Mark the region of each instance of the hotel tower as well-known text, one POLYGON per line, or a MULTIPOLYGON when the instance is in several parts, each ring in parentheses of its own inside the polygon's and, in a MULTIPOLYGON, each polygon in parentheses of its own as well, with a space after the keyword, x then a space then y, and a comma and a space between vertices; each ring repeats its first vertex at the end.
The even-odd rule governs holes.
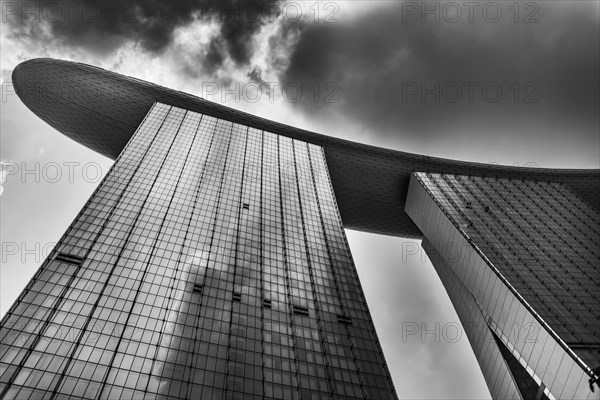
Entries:
POLYGON ((12 74, 15 91, 27 107, 61 133, 116 161, 0 324, 0 399, 397 399, 351 255, 344 228, 421 240, 459 316, 494 399, 594 399, 600 361, 600 171, 520 168, 448 160, 373 147, 298 129, 224 107, 197 97, 84 64, 48 59, 34 59, 18 65, 12 74))

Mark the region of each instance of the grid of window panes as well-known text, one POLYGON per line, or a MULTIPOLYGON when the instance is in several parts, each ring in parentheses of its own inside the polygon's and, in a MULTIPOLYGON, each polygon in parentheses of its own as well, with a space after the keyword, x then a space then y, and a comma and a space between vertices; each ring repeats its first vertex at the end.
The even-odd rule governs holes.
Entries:
POLYGON ((555 182, 539 182, 444 174, 416 173, 417 178, 430 192, 456 226, 463 231, 528 303, 577 355, 589 365, 597 365, 600 355, 597 350, 600 346, 600 295, 598 291, 600 284, 600 217, 597 211, 579 198, 566 185, 555 182))
POLYGON ((396 397, 351 257, 320 147, 156 102, 108 174, 2 321, 0 358, 0 398, 87 398, 92 399, 145 398, 275 398, 306 399, 354 398, 384 399, 396 397))

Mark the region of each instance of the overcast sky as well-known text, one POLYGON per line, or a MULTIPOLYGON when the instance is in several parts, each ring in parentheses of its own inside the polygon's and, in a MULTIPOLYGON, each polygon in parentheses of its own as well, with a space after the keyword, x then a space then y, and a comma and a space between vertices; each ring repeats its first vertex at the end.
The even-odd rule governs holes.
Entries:
MULTIPOLYGON (((2 92, 1 116, 3 181, 1 190, 2 250, 0 313, 5 313, 111 165, 111 161, 60 135, 27 110, 12 92, 9 76, 20 61, 38 57, 51 57, 88 63, 196 95, 287 124, 351 140, 411 152, 456 159, 512 165, 557 168, 600 168, 599 105, 599 3, 595 1, 576 2, 369 2, 356 0, 349 2, 296 1, 271 3, 221 1, 217 3, 182 1, 160 3, 153 1, 2 2, 1 60, 2 92)), ((460 323, 431 264, 422 251, 415 251, 418 241, 346 231, 375 324, 400 398, 440 399, 444 398, 469 399, 490 398, 465 334, 454 328, 460 323), (437 334, 402 336, 403 327, 415 324, 437 334)))

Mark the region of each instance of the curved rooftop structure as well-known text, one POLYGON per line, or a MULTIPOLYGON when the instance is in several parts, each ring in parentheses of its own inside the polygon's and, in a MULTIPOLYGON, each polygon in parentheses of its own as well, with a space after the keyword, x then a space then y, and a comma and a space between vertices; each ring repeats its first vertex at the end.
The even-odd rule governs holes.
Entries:
POLYGON ((467 162, 426 156, 381 148, 340 139, 300 129, 235 110, 195 96, 85 64, 53 59, 33 59, 20 64, 14 69, 12 78, 15 91, 29 109, 60 132, 91 149, 115 160, 154 103, 159 102, 311 143, 320 145, 325 151, 329 172, 345 228, 387 235, 421 239, 421 232, 405 212, 405 204, 411 172, 418 171, 504 178, 564 182, 581 198, 596 209, 600 209, 600 170, 546 169, 516 167, 467 162))

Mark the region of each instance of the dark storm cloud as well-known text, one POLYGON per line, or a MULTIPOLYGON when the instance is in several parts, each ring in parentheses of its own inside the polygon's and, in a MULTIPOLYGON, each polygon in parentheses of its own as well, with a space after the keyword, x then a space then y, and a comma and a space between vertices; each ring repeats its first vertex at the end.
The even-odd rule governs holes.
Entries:
POLYGON ((228 54, 238 67, 248 64, 253 52, 252 38, 264 23, 274 20, 277 15, 276 1, 237 0, 215 1, 168 1, 146 0, 102 1, 83 0, 71 2, 20 1, 3 3, 3 18, 7 21, 10 28, 8 37, 41 41, 46 40, 48 45, 57 43, 103 56, 109 55, 125 43, 132 41, 138 44, 147 52, 159 54, 172 43, 175 30, 193 22, 204 23, 216 20, 220 25, 220 35, 212 40, 197 58, 209 73, 219 68, 228 54), (52 38, 42 36, 43 29, 48 26, 52 38))
POLYGON ((270 86, 268 82, 264 81, 262 78, 262 72, 259 68, 255 67, 249 72, 248 72, 246 76, 250 79, 250 81, 256 84, 261 91, 268 91, 270 90, 270 86))
MULTIPOLYGON (((447 22, 455 16, 441 12, 439 22, 435 22, 435 15, 429 15, 423 24, 422 16, 407 13, 407 4, 420 8, 424 3, 393 3, 343 24, 313 24, 304 27, 294 47, 287 68, 280 73, 281 83, 303 84, 303 90, 312 93, 315 84, 334 83, 339 89, 339 103, 325 104, 322 97, 304 96, 296 105, 308 113, 326 118, 332 110, 369 127, 373 131, 393 133, 405 132, 422 134, 431 139, 454 128, 472 130, 509 129, 515 121, 535 120, 538 126, 557 124, 571 125, 573 132, 584 126, 585 136, 597 135, 599 50, 597 6, 591 3, 567 4, 536 3, 536 10, 523 11, 516 17, 508 7, 514 3, 498 2, 503 12, 501 20, 494 23, 492 13, 482 16, 481 8, 475 10, 472 22, 465 12, 457 22, 447 22), (522 22, 533 11, 535 21, 522 22)), ((272 45, 275 56, 279 50, 275 41, 272 45)), ((436 2, 426 3, 433 8, 436 2)))

